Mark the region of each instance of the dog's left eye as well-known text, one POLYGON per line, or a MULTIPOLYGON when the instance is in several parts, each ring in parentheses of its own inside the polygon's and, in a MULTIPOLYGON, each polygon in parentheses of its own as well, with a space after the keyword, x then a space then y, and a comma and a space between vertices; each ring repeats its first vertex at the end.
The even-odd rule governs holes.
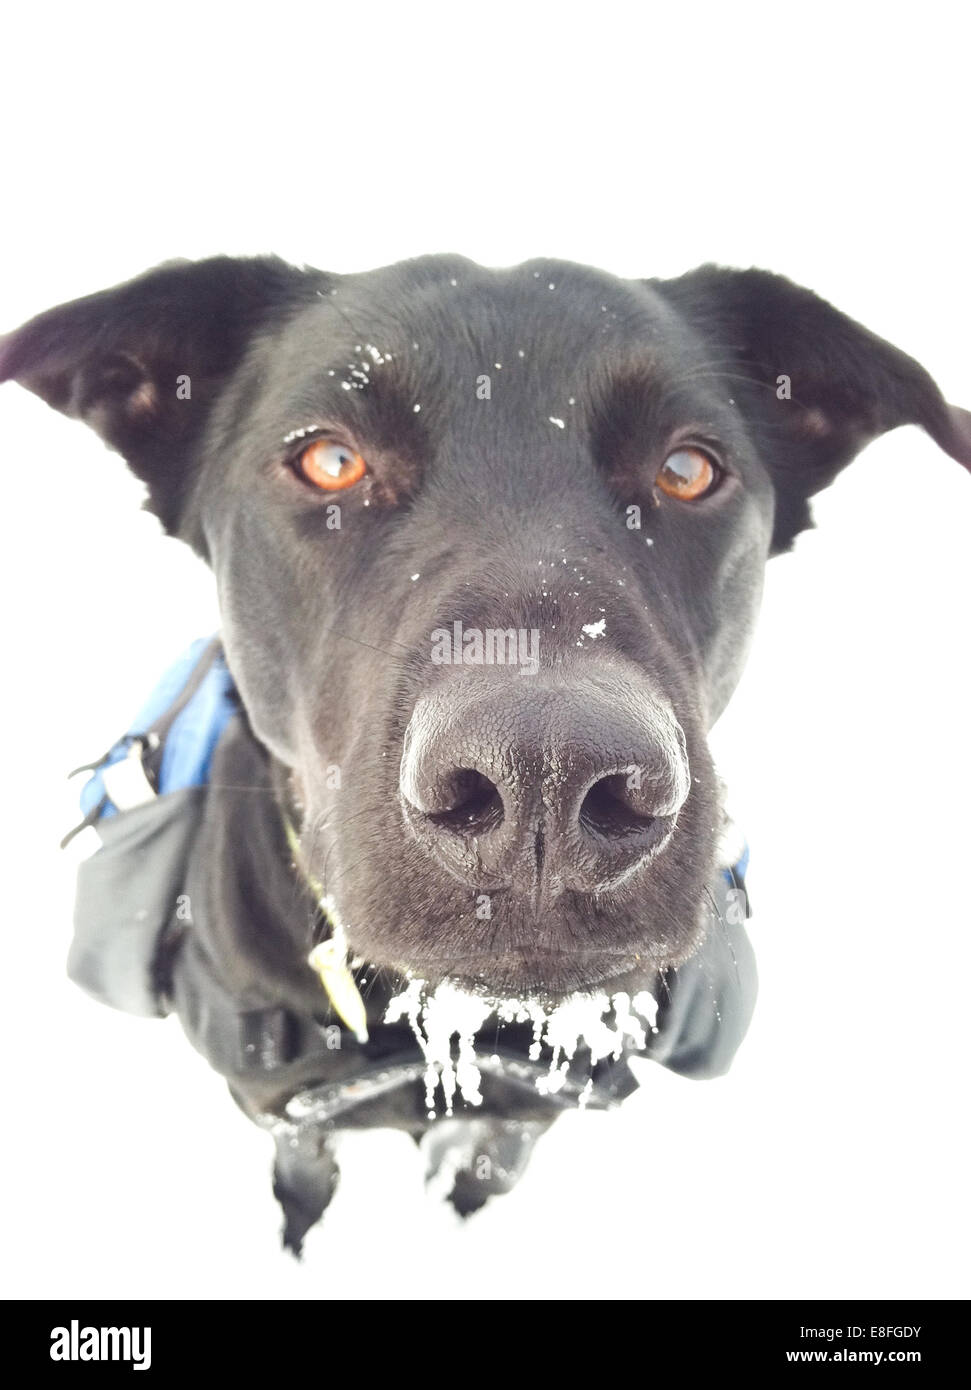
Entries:
POLYGON ((706 495, 714 489, 721 476, 721 472, 705 452, 695 447, 683 447, 672 452, 665 461, 657 476, 656 483, 660 490, 670 497, 684 501, 694 501, 706 495))
POLYGON ((351 487, 361 479, 367 471, 366 462, 360 454, 345 446, 326 439, 319 439, 301 451, 296 461, 296 468, 300 475, 315 486, 326 491, 342 490, 351 487))

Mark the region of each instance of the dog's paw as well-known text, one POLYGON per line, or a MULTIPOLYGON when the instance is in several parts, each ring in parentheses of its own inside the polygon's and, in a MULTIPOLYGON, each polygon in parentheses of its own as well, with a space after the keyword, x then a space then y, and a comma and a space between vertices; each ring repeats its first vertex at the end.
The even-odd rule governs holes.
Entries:
POLYGON ((457 1118, 435 1122, 424 1135, 421 1146, 427 1160, 426 1192, 449 1202, 461 1217, 466 1218, 482 1208, 491 1197, 506 1193, 518 1182, 528 1164, 535 1143, 552 1122, 457 1118))
POLYGON ((293 1144, 282 1137, 277 1140, 277 1153, 273 1173, 273 1192, 283 1211, 284 1223, 281 1235, 282 1247, 301 1259, 304 1238, 309 1230, 318 1222, 331 1202, 339 1181, 339 1168, 331 1151, 323 1142, 293 1144))

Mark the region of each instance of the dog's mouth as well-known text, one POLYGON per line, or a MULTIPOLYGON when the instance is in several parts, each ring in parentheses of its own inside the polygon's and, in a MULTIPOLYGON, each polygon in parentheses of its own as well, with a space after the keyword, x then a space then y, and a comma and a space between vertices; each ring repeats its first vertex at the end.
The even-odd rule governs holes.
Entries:
MULTIPOLYGON (((329 834, 314 841, 321 879, 329 867, 333 893, 319 896, 326 920, 337 925, 347 966, 370 981, 378 976, 421 984, 430 993, 441 988, 495 1001, 514 1001, 526 1008, 556 1008, 569 998, 585 994, 628 995, 651 988, 662 972, 688 958, 698 943, 710 844, 689 839, 661 847, 635 878, 604 894, 580 894, 563 890, 538 906, 532 895, 515 888, 488 893, 460 883, 416 854, 412 845, 396 841, 380 864, 375 855, 360 855, 329 834)), ((368 1007, 369 1026, 379 1021, 368 1007)))
POLYGON ((571 993, 592 989, 644 969, 644 955, 636 951, 524 950, 507 952, 501 959, 484 954, 460 955, 441 960, 441 981, 474 992, 483 992, 501 997, 519 998, 525 996, 555 1001, 571 993))
MULTIPOLYGON (((353 925, 336 927, 336 939, 349 967, 369 981, 377 976, 408 982, 419 980, 429 992, 441 989, 462 991, 471 996, 552 1009, 570 997, 598 992, 611 996, 619 992, 634 993, 647 986, 673 962, 669 955, 660 956, 650 933, 641 933, 632 940, 629 928, 618 932, 608 914, 606 924, 575 918, 561 906, 550 911, 546 922, 522 912, 519 929, 510 937, 503 922, 498 931, 471 932, 459 918, 454 923, 455 939, 450 940, 447 922, 419 940, 407 930, 413 914, 401 923, 388 922, 377 941, 367 929, 359 933, 353 925)), ((333 897, 322 902, 331 928, 346 921, 333 897)))
POLYGON ((643 1052, 656 1025, 658 999, 643 983, 643 958, 639 952, 614 950, 582 951, 551 948, 508 952, 499 958, 481 952, 455 953, 425 960, 421 972, 406 965, 376 966, 355 953, 332 899, 322 899, 330 934, 311 953, 310 962, 317 970, 333 1010, 361 1045, 383 1059, 379 1071, 388 1087, 419 1079, 414 1070, 420 1057, 427 1113, 451 1115, 454 1104, 481 1105, 484 1085, 505 1085, 559 1105, 612 1103, 600 1083, 604 1069, 631 1052, 643 1052))
MULTIPOLYGON (((381 879, 369 858, 367 875, 342 875, 342 846, 316 843, 318 861, 332 865, 334 886, 351 915, 343 925, 338 901, 322 899, 331 932, 316 963, 333 1010, 363 1045, 349 1084, 300 1101, 322 1114, 405 1084, 423 1087, 425 1112, 437 1116, 518 1094, 522 1106, 610 1105, 637 1084, 625 1062, 632 1055, 650 1055, 669 1008, 674 966, 690 958, 711 923, 712 893, 704 891, 703 865, 710 866, 705 839, 694 836, 661 855, 642 883, 599 905, 600 917, 584 916, 583 900, 563 898, 543 923, 528 915, 526 904, 510 930, 511 901, 501 905, 493 919, 470 925, 468 911, 455 906, 447 875, 426 880, 425 913, 420 912, 419 879, 402 877, 397 895, 390 872, 381 879), (681 891, 679 932, 664 933, 681 891), (366 912, 367 892, 384 917, 366 912), (400 895, 407 912, 389 911, 400 895)), ((724 864, 724 835, 715 858, 724 864)))
POLYGON ((427 1117, 451 1116, 455 1106, 477 1107, 496 1086, 519 1093, 524 1102, 601 1107, 612 1104, 636 1084, 625 1069, 615 1065, 629 1055, 644 1052, 657 1029, 658 1001, 650 991, 584 987, 554 998, 548 991, 503 993, 484 986, 472 959, 463 975, 454 970, 434 984, 413 975, 381 971, 369 979, 369 966, 359 967, 355 979, 360 1005, 348 991, 349 974, 342 989, 322 976, 335 1009, 356 1034, 366 1053, 350 1089, 326 1087, 292 1103, 316 1110, 362 1103, 384 1091, 421 1081, 427 1117))

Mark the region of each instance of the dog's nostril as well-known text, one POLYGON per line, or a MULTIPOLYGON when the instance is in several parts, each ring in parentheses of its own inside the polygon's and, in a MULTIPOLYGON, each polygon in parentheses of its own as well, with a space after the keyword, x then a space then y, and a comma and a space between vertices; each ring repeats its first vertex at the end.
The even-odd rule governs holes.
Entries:
POLYGON ((632 794, 627 773, 618 773, 602 778, 589 789, 580 807, 579 816, 581 827, 609 837, 615 837, 649 828, 654 823, 655 817, 638 811, 632 801, 632 794))
POLYGON ((503 818, 503 802, 497 787, 484 775, 473 769, 461 767, 449 777, 441 798, 443 805, 426 817, 433 823, 451 829, 481 834, 500 825, 503 818))

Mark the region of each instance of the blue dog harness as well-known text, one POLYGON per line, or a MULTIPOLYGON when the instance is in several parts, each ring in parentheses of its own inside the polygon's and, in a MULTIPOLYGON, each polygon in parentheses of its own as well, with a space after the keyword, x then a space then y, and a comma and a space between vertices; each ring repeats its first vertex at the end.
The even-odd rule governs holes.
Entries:
POLYGON ((239 710, 239 701, 218 637, 198 639, 165 673, 136 716, 131 729, 95 763, 77 768, 71 777, 82 771, 94 771, 81 793, 81 808, 84 818, 61 843, 66 844, 81 830, 158 796, 207 784, 213 753, 230 719, 239 710))

